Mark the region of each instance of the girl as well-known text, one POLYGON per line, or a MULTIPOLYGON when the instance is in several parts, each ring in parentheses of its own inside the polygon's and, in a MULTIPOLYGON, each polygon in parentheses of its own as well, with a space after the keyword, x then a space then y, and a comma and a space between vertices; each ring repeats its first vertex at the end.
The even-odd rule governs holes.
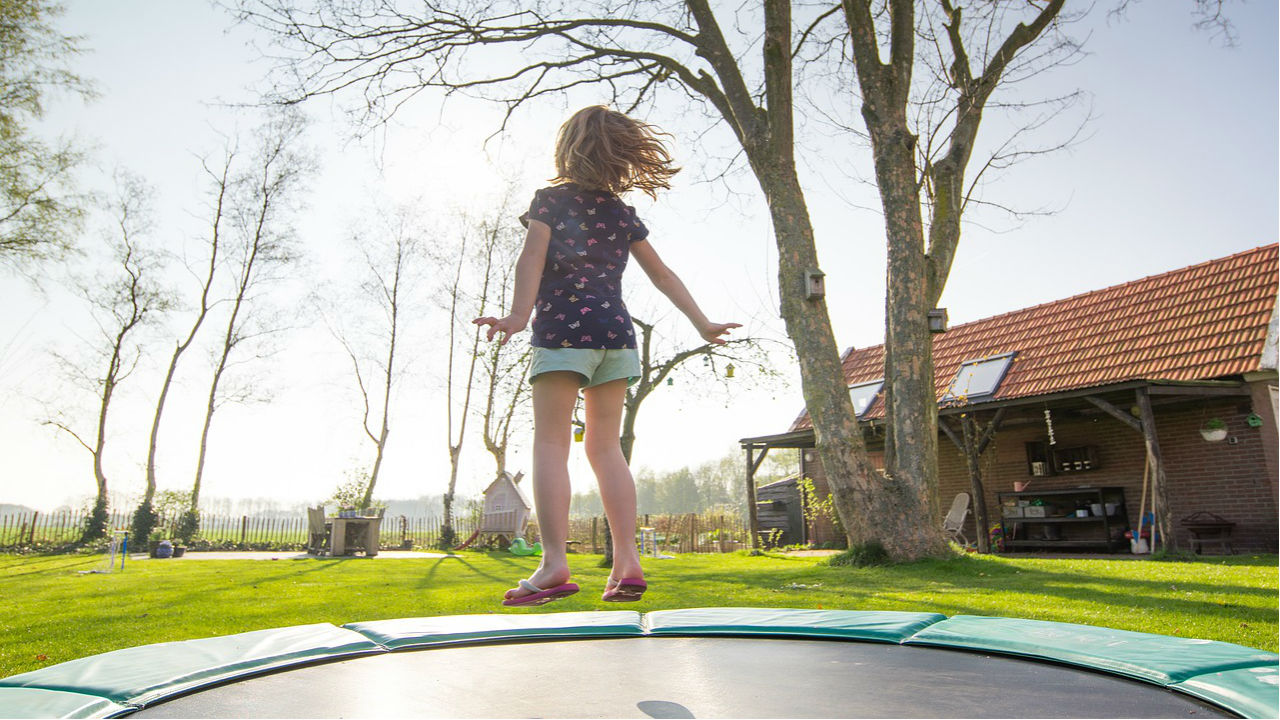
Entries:
POLYGON ((612 535, 615 562, 601 599, 614 602, 638 601, 647 589, 635 540, 636 491, 619 439, 626 387, 637 380, 641 370, 631 318, 622 299, 621 275, 632 256, 658 288, 686 315, 706 342, 724 344, 723 335, 740 324, 709 322, 678 277, 666 267, 648 241, 648 229, 618 195, 637 188, 654 197, 677 171, 655 128, 599 105, 578 110, 560 129, 555 149, 556 175, 551 186, 536 191, 528 212, 519 219, 528 228, 524 248, 517 262, 512 307, 506 318, 480 317, 473 322, 488 326, 487 337, 503 343, 526 327, 534 308, 531 377, 534 414, 533 477, 534 502, 544 550, 538 571, 505 594, 504 606, 537 605, 572 595, 580 589, 570 581, 566 547, 571 492, 568 471, 572 414, 581 388, 585 413, 585 451, 595 474, 612 535))

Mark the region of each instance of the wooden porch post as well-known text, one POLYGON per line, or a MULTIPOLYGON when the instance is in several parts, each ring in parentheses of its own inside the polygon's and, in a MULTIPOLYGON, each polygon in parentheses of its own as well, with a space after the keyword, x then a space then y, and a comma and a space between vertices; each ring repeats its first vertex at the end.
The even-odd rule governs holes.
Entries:
MULTIPOLYGON (((754 481, 754 476, 759 464, 754 458, 755 446, 749 443, 746 447, 746 486, 748 505, 748 526, 751 551, 753 555, 759 552, 757 507, 756 506, 756 493, 754 481)), ((765 454, 761 454, 762 461, 765 454)), ((767 455, 767 446, 764 451, 767 455)))
MULTIPOLYGON (((1137 404, 1140 412, 1143 435, 1147 454, 1152 466, 1153 488, 1153 498, 1156 505, 1154 516, 1154 523, 1160 539, 1167 549, 1171 546, 1169 531, 1168 514, 1169 510, 1166 475, 1161 452, 1152 408, 1148 388, 1143 387, 1136 390, 1137 404)), ((1154 536, 1151 548, 1153 554, 1156 550, 1154 536)))

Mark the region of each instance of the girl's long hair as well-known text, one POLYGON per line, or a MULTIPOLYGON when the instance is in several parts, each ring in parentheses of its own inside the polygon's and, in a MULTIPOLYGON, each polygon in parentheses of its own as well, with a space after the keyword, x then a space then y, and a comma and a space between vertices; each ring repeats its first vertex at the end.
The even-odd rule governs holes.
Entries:
POLYGON ((552 179, 553 183, 574 183, 584 188, 605 190, 618 194, 637 188, 655 199, 657 189, 670 189, 669 179, 679 171, 659 136, 668 134, 651 125, 638 121, 604 106, 597 105, 581 109, 561 126, 557 139, 555 156, 557 176, 552 179))

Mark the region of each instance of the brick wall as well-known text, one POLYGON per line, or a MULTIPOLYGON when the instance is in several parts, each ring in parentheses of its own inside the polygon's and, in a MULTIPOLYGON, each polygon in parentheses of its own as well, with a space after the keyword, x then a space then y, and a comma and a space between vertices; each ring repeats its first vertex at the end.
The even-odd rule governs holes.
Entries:
MULTIPOLYGON (((1178 521, 1196 511, 1207 510, 1235 523, 1233 542, 1236 551, 1276 552, 1278 539, 1276 480, 1268 470, 1267 443, 1277 444, 1277 431, 1269 411, 1260 411, 1265 423, 1260 429, 1247 426, 1246 418, 1254 409, 1248 397, 1199 400, 1155 408, 1157 431, 1166 468, 1174 547, 1189 550, 1189 535, 1178 521), (1205 442, 1199 434, 1199 426, 1209 417, 1222 417, 1236 442, 1205 442)), ((996 492, 1012 491, 1014 482, 1030 481, 1029 489, 1070 489, 1081 485, 1125 488, 1127 516, 1136 525, 1141 500, 1145 450, 1142 434, 1104 413, 1080 417, 1061 412, 1054 414, 1054 433, 1058 448, 1092 445, 1097 448, 1098 470, 1034 478, 1028 472, 1025 443, 1048 440, 1044 420, 1029 413, 1020 417, 1011 412, 1006 428, 998 432, 981 461, 989 522, 1001 520, 996 492)), ((958 492, 972 492, 964 455, 947 436, 939 436, 939 496, 944 510, 958 492)), ((827 492, 827 481, 815 451, 806 451, 815 457, 802 466, 821 494, 827 492)), ((811 543, 839 540, 828 523, 811 528, 811 543)), ((971 513, 966 535, 976 537, 977 525, 971 513)), ((874 453, 877 466, 882 465, 882 457, 874 453)))

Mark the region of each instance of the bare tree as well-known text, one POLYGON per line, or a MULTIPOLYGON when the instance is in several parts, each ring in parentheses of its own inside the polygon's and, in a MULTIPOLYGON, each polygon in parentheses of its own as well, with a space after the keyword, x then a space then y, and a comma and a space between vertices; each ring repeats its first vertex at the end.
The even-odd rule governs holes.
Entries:
POLYGON ((91 307, 100 337, 86 343, 95 348, 95 361, 104 365, 100 373, 95 373, 64 357, 58 359, 80 385, 93 390, 97 398, 96 426, 91 439, 75 429, 66 412, 58 412, 44 422, 69 435, 91 454, 98 494, 81 536, 81 542, 88 542, 106 535, 108 506, 108 478, 104 462, 108 437, 108 420, 112 402, 119 387, 134 371, 141 356, 141 350, 136 339, 141 329, 167 307, 169 301, 154 279, 158 274, 158 254, 146 248, 140 240, 151 225, 146 206, 148 191, 139 179, 120 173, 116 177, 118 195, 114 202, 115 234, 111 242, 112 262, 110 271, 96 273, 93 277, 80 282, 80 293, 91 307))
MULTIPOLYGON (((180 358, 193 343, 213 305, 211 297, 222 259, 222 235, 231 185, 230 177, 235 151, 227 150, 219 167, 212 167, 206 162, 202 162, 203 170, 211 183, 210 224, 207 240, 207 263, 202 274, 191 273, 200 282, 197 308, 185 338, 177 340, 158 395, 150 433, 146 465, 146 485, 143 499, 135 514, 140 518, 151 518, 149 525, 153 525, 156 514, 153 508, 153 502, 157 487, 156 461, 159 433, 167 398, 176 374, 180 358)), ((184 513, 177 532, 178 538, 189 541, 195 532, 195 517, 184 513)))
MULTIPOLYGON (((228 302, 230 308, 215 359, 208 395, 188 513, 197 518, 193 525, 198 528, 198 506, 213 417, 221 402, 229 399, 223 384, 225 372, 240 360, 245 345, 279 330, 278 321, 264 319, 265 312, 255 314, 255 304, 262 303, 260 294, 281 277, 282 271, 295 259, 291 246, 292 233, 288 218, 292 203, 313 163, 298 148, 303 130, 301 116, 283 113, 268 121, 257 133, 258 146, 249 158, 250 167, 238 177, 233 215, 236 238, 233 252, 234 286, 228 302)), ((248 399, 249 391, 243 391, 230 399, 248 399)))
POLYGON ((363 93, 365 119, 382 120, 424 88, 484 95, 504 103, 509 115, 526 102, 588 84, 604 85, 618 106, 631 110, 651 101, 660 88, 672 86, 700 102, 731 129, 768 202, 778 251, 781 314, 796 349, 803 393, 838 511, 851 544, 881 542, 893 557, 904 559, 946 553, 937 498, 936 442, 937 416, 927 318, 949 272, 959 233, 965 175, 984 107, 1016 56, 1041 38, 1056 19, 1063 1, 990 2, 1003 12, 978 14, 991 22, 984 31, 963 29, 962 12, 949 0, 939 0, 937 12, 945 14, 948 82, 955 87, 954 122, 945 154, 924 171, 917 168, 918 141, 907 122, 919 27, 913 0, 846 0, 840 5, 794 7, 783 0, 764 0, 762 16, 715 10, 707 0, 678 3, 604 1, 590 5, 552 0, 531 11, 515 0, 426 2, 416 14, 385 0, 298 2, 289 0, 242 1, 241 17, 273 32, 294 52, 275 91, 284 103, 353 90, 363 93), (807 281, 820 267, 813 229, 797 169, 794 115, 794 59, 830 18, 843 18, 845 26, 825 48, 853 55, 866 133, 870 138, 889 239, 889 277, 886 380, 892 436, 884 474, 870 463, 847 390, 824 298, 807 281), (920 187, 927 176, 935 206, 927 254, 920 187), (982 37, 985 62, 974 72, 965 38, 982 37), (498 62, 487 65, 471 61, 476 52, 494 50, 498 62), (751 26, 729 35, 723 27, 745 16, 751 26), (804 31, 793 28, 793 12, 803 13, 804 31))
POLYGON ((413 286, 420 271, 422 256, 421 240, 415 229, 410 227, 404 213, 397 213, 383 236, 360 232, 352 236, 352 244, 361 248, 364 260, 364 277, 359 286, 363 302, 373 307, 378 320, 362 324, 366 329, 356 341, 347 330, 333 329, 350 358, 363 405, 362 428, 375 449, 375 458, 368 474, 359 507, 366 508, 370 506, 383 462, 390 430, 390 419, 393 389, 400 375, 403 349, 401 339, 405 323, 411 311, 413 286), (380 394, 375 416, 371 401, 373 391, 380 394), (373 351, 381 355, 377 358, 368 358, 373 351), (371 386, 376 381, 380 387, 371 386))
MULTIPOLYGON (((482 411, 484 444, 495 461, 496 477, 507 471, 506 463, 513 424, 516 420, 527 416, 527 401, 532 393, 526 378, 532 359, 532 350, 525 337, 520 336, 505 344, 492 342, 482 354, 480 380, 486 391, 485 403, 482 411)), ((515 263, 522 246, 517 226, 509 224, 501 229, 497 226, 483 236, 487 256, 492 254, 492 261, 486 263, 496 277, 489 285, 485 305, 500 308, 508 307, 511 293, 514 289, 515 263)))

